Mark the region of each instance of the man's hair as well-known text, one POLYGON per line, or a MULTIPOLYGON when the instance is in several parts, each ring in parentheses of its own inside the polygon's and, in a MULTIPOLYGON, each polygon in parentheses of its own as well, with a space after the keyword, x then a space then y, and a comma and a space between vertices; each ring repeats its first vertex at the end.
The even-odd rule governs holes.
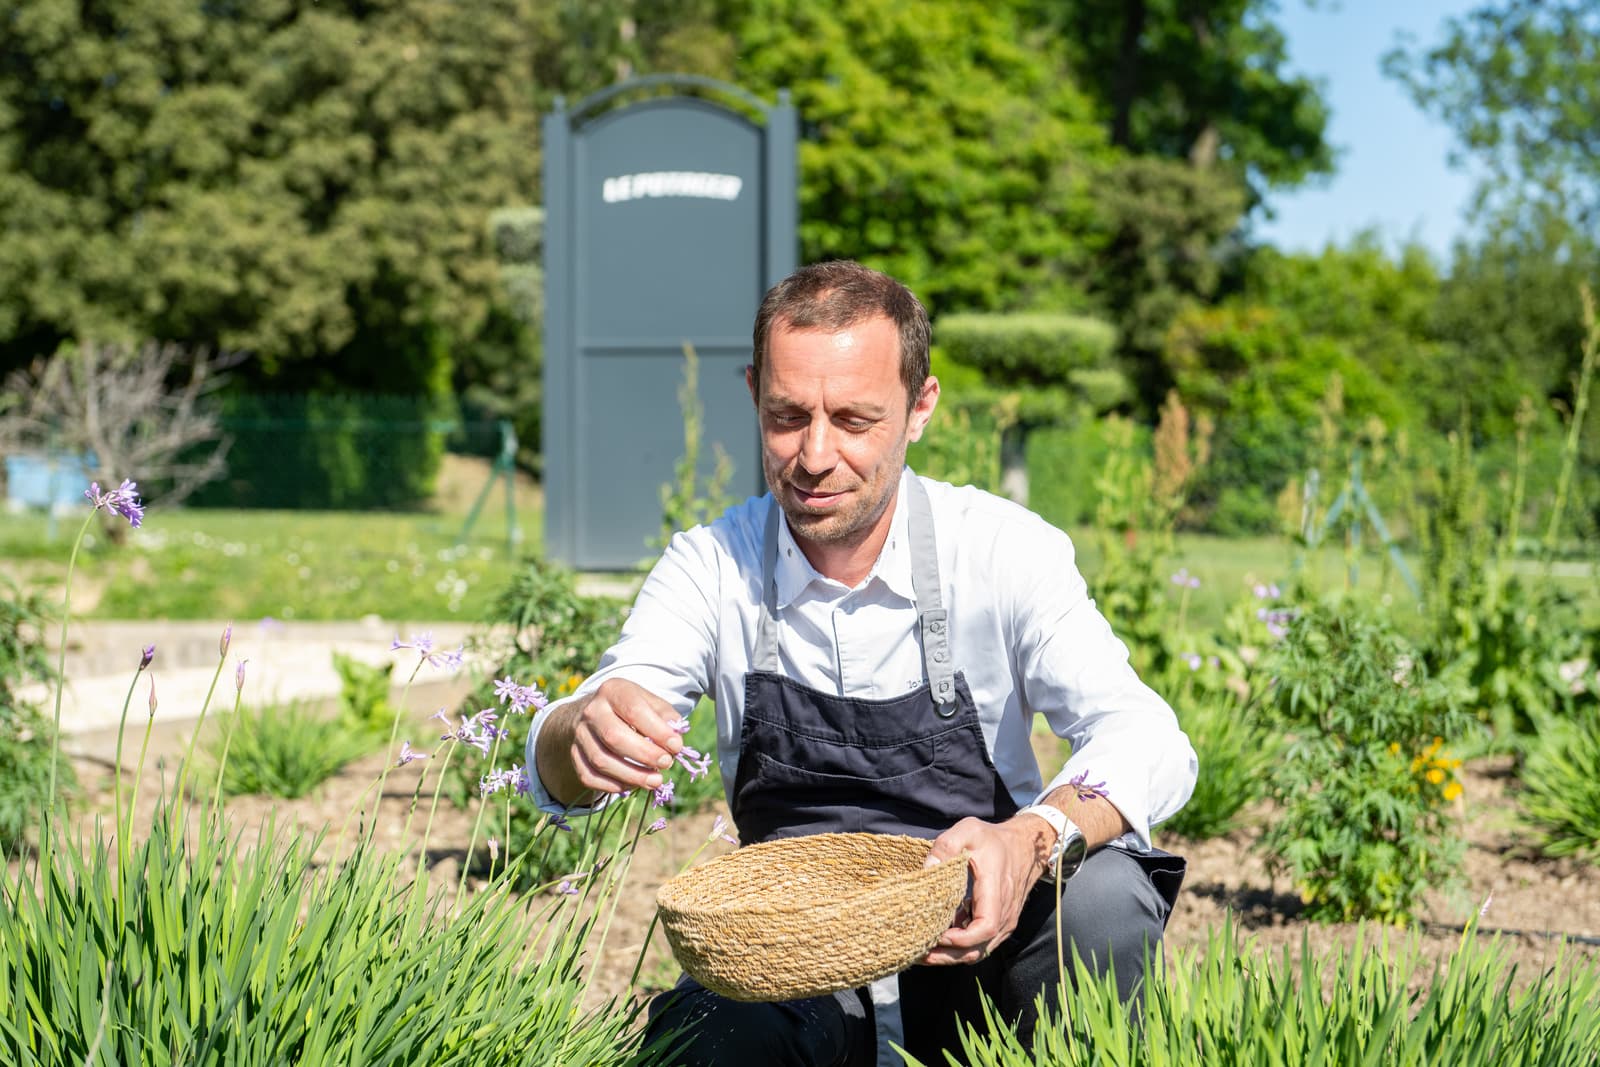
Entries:
POLYGON ((803 266, 767 291, 756 316, 753 334, 753 362, 758 390, 771 332, 775 328, 836 332, 880 315, 890 318, 898 333, 901 377, 908 394, 908 408, 914 405, 930 373, 929 352, 931 329, 925 308, 905 286, 887 275, 846 259, 803 266))

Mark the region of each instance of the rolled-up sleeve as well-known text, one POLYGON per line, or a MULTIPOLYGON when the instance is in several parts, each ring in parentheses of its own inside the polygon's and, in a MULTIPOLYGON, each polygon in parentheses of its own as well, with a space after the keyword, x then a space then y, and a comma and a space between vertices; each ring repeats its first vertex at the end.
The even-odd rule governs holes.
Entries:
POLYGON ((536 746, 542 726, 558 708, 591 693, 611 677, 630 680, 660 697, 686 717, 715 678, 717 612, 720 565, 716 545, 704 527, 675 535, 643 584, 616 643, 606 651, 594 672, 586 677, 572 695, 552 703, 535 716, 528 734, 525 756, 534 799, 542 811, 572 815, 590 814, 591 808, 566 808, 553 798, 537 773, 536 746))
POLYGON ((1044 715, 1054 733, 1070 742, 1073 754, 1045 786, 1041 798, 1081 776, 1086 784, 1098 785, 1127 821, 1142 848, 1151 848, 1150 827, 1179 810, 1192 794, 1198 771, 1197 756, 1170 706, 1137 676, 1129 661, 1127 649, 1089 597, 1085 581, 1077 569, 1070 538, 1042 523, 1032 532, 1028 558, 1042 565, 1014 591, 1015 666, 1025 705, 1044 715))

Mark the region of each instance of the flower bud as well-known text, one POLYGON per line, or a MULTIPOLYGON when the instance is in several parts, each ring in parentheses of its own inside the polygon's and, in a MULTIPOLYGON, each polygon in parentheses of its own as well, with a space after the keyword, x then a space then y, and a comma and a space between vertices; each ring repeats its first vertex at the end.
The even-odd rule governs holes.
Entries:
POLYGON ((239 660, 236 670, 236 691, 242 691, 245 679, 247 659, 239 660))
POLYGON ((225 659, 228 653, 231 642, 231 622, 225 626, 219 640, 219 657, 225 659))
POLYGON ((138 668, 139 672, 144 670, 152 663, 155 650, 155 644, 146 645, 142 650, 141 657, 138 668))
POLYGON ((157 701, 153 674, 150 679, 150 684, 148 702, 149 714, 153 717, 157 709, 157 701))

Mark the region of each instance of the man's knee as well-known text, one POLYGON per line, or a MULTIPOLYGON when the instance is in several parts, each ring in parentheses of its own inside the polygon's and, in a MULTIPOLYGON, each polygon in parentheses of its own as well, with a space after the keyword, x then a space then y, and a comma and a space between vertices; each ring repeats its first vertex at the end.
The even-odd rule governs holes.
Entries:
POLYGON ((686 979, 678 987, 653 999, 645 1036, 650 1062, 685 1067, 749 1067, 753 1064, 770 1064, 776 1067, 833 1067, 847 1063, 852 1043, 859 1040, 858 1031, 863 1021, 841 995, 778 1003, 745 1003, 725 998, 686 979))
MULTIPOLYGON (((1138 987, 1147 958, 1157 954, 1170 908, 1137 858, 1118 848, 1106 848, 1089 857, 1077 873, 1061 887, 1060 924, 1070 980, 1072 976, 1071 956, 1074 952, 1084 961, 1090 973, 1100 978, 1114 970, 1119 996, 1127 1002, 1138 987)), ((1054 901, 1043 911, 1051 917, 1030 948, 1032 970, 1040 988, 1053 988, 1056 981, 1054 901)))

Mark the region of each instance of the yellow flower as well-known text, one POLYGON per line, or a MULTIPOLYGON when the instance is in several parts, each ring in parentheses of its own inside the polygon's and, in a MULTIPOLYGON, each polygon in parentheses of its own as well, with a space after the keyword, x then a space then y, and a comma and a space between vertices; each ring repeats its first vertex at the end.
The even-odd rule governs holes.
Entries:
POLYGON ((1399 755, 1401 747, 1398 743, 1391 743, 1389 746, 1389 752, 1393 755, 1399 755))
POLYGON ((1452 801, 1462 795, 1463 789, 1462 785, 1458 782, 1452 781, 1443 789, 1443 798, 1447 801, 1452 801))
POLYGON ((1427 772, 1426 777, 1428 782, 1435 785, 1441 784, 1445 778, 1445 772, 1435 766, 1427 772))

